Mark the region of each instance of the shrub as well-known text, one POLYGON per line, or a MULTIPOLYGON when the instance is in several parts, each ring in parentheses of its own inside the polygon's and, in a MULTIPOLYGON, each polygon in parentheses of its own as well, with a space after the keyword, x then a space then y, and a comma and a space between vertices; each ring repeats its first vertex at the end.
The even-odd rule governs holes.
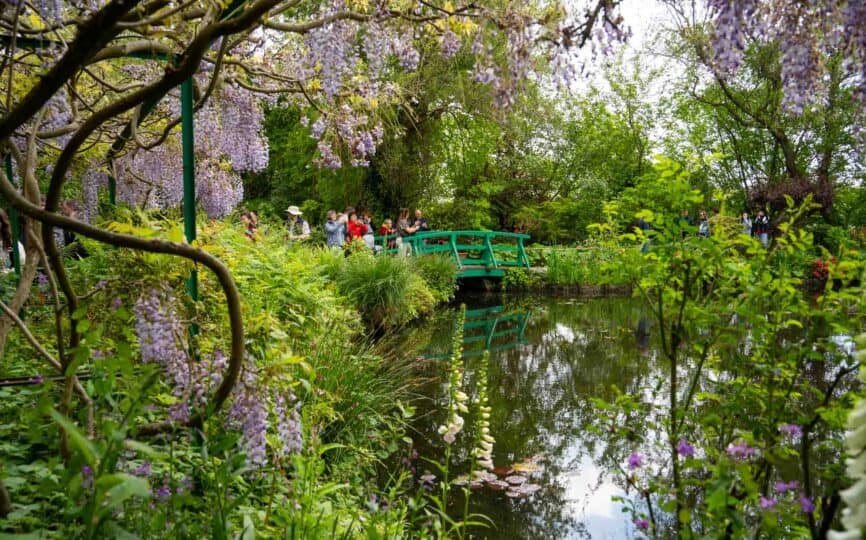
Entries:
POLYGON ((340 292, 350 298, 357 307, 368 327, 375 329, 400 325, 433 307, 435 300, 421 277, 416 274, 410 260, 402 257, 376 257, 366 250, 351 254, 346 260, 345 266, 337 280, 337 285, 340 292))
POLYGON ((413 259, 414 265, 418 273, 423 279, 432 294, 435 303, 446 302, 453 298, 457 287, 457 269, 453 261, 448 257, 438 255, 433 256, 419 257, 413 259))

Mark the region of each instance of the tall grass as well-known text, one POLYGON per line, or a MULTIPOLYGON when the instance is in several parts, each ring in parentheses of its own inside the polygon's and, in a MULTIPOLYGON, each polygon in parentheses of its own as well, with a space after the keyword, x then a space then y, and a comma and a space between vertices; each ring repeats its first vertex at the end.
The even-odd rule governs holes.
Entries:
POLYGON ((423 279, 430 290, 436 302, 447 302, 453 298, 457 288, 457 269, 453 261, 450 257, 439 255, 428 256, 413 258, 412 261, 418 273, 423 279))
POLYGON ((558 285, 578 285, 590 283, 590 270, 587 263, 587 253, 572 248, 570 249, 552 249, 547 257, 547 278, 549 282, 558 285))
POLYGON ((339 292, 350 299, 357 308, 368 328, 375 330, 394 327, 403 324, 432 309, 438 301, 414 265, 412 259, 401 257, 373 256, 369 251, 358 251, 346 257, 340 254, 341 262, 337 261, 333 253, 320 255, 320 262, 324 274, 335 283, 339 292))

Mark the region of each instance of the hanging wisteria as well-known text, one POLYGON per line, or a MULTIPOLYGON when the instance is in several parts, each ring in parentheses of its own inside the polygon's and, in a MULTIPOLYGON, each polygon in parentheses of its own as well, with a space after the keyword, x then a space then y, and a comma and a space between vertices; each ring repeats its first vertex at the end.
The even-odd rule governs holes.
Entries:
MULTIPOLYGON (((267 166, 268 146, 263 133, 263 112, 255 94, 234 84, 227 83, 222 85, 216 95, 197 112, 194 118, 196 149, 196 198, 210 218, 220 218, 230 213, 243 198, 243 186, 239 173, 261 171, 267 166)), ((117 161, 119 199, 131 204, 152 208, 178 206, 183 199, 183 165, 179 129, 175 129, 164 143, 152 149, 136 149, 117 161)))
POLYGON ((707 0, 708 8, 713 17, 714 29, 712 44, 714 67, 721 76, 730 75, 741 66, 747 45, 747 38, 778 45, 780 52, 781 75, 784 92, 783 106, 792 113, 801 114, 807 106, 824 98, 823 79, 827 68, 825 60, 841 53, 845 58, 844 67, 856 80, 857 92, 861 99, 866 97, 866 3, 862 0, 850 0, 846 2, 794 2, 783 0, 760 2, 756 0, 707 0))

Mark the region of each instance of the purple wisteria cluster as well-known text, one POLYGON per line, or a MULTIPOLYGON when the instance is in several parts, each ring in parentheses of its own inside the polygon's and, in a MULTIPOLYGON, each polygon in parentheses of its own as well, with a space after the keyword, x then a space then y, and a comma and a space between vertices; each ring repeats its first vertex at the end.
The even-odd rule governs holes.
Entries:
POLYGON ((787 0, 773 0, 762 2, 755 0, 707 0, 708 9, 713 17, 714 27, 713 42, 715 69, 725 77, 735 72, 742 63, 745 51, 751 38, 766 43, 777 43, 781 53, 781 74, 784 91, 783 107, 795 114, 802 114, 808 106, 824 98, 823 80, 826 72, 826 58, 839 53, 845 54, 845 69, 854 76, 860 97, 866 100, 866 2, 862 0, 851 0, 839 2, 791 2, 787 0))
POLYGON ((333 134, 345 143, 352 166, 366 166, 384 137, 384 131, 380 123, 370 127, 368 116, 357 111, 345 103, 334 113, 327 115, 320 115, 311 127, 311 137, 318 139, 317 147, 321 156, 316 163, 327 168, 338 168, 342 166, 342 160, 335 150, 331 140, 324 138, 326 131, 333 134))
MULTIPOLYGON (((266 168, 268 160, 268 144, 263 131, 264 114, 254 93, 227 81, 195 115, 194 121, 196 152, 196 198, 210 218, 219 218, 229 214, 243 199, 243 184, 238 172, 259 172, 266 168)), ((172 207, 179 205, 183 197, 182 154, 179 130, 174 130, 164 143, 152 149, 139 149, 120 158, 117 163, 119 200, 148 208, 172 207)), ((180 114, 173 96, 167 108, 172 115, 180 114)))
POLYGON ((241 445, 247 457, 248 464, 255 469, 264 465, 268 462, 267 436, 272 422, 276 425, 278 445, 273 452, 274 458, 281 458, 293 453, 299 453, 302 448, 302 430, 300 414, 301 404, 292 393, 274 388, 268 389, 268 382, 257 376, 254 366, 251 361, 245 368, 241 377, 233 392, 232 402, 227 414, 227 427, 241 431, 241 445))
MULTIPOLYGON (((769 511, 775 508, 779 503, 779 495, 783 496, 788 493, 795 493, 799 491, 800 487, 800 482, 796 480, 786 481, 778 481, 773 484, 773 491, 778 495, 774 496, 759 496, 758 504, 761 509, 769 511)), ((804 513, 811 513, 815 511, 815 504, 811 497, 800 491, 796 496, 796 502, 804 513)))
POLYGON ((758 6, 758 0, 708 0, 708 7, 715 15, 715 32, 713 38, 716 68, 722 72, 729 74, 734 72, 742 65, 747 43, 747 30, 750 24, 754 20, 758 6))
POLYGON ((726 453, 732 458, 744 460, 757 456, 759 449, 749 446, 745 441, 741 441, 735 444, 730 444, 726 449, 726 453))
POLYGON ((40 17, 47 22, 53 23, 59 20, 62 14, 63 6, 63 2, 60 0, 35 0, 34 5, 40 17))
POLYGON ((169 407, 169 417, 176 422, 187 422, 193 408, 205 406, 208 394, 222 381, 222 374, 227 366, 227 359, 221 351, 217 350, 206 360, 193 361, 188 355, 187 333, 186 328, 178 313, 177 301, 168 289, 164 287, 147 289, 137 300, 133 308, 136 319, 135 330, 139 340, 139 348, 143 362, 159 363, 169 380, 172 393, 177 401, 169 407))
POLYGON ((98 213, 98 190, 107 185, 108 179, 107 173, 96 167, 91 166, 87 169, 82 177, 82 219, 88 223, 92 223, 93 219, 98 213))

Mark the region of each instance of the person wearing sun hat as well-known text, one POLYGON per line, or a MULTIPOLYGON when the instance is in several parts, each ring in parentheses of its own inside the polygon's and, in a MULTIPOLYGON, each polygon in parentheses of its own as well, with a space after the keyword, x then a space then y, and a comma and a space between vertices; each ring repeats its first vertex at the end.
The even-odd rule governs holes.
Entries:
POLYGON ((293 205, 288 207, 286 211, 289 215, 288 226, 288 235, 290 240, 305 240, 310 238, 310 228, 308 223, 301 217, 302 211, 297 206, 293 205))

